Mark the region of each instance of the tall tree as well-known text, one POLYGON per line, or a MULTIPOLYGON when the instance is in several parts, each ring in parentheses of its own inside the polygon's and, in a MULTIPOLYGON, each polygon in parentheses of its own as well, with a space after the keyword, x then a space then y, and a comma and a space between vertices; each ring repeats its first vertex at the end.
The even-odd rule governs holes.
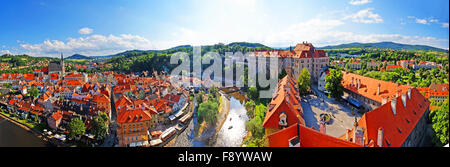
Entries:
POLYGON ((432 126, 435 132, 435 137, 433 137, 433 141, 439 146, 444 145, 449 143, 449 99, 447 98, 438 110, 433 113, 434 114, 432 118, 432 126))
POLYGON ((254 101, 258 101, 259 97, 258 89, 255 87, 251 87, 249 88, 249 92, 248 94, 250 99, 254 101))
POLYGON ((29 95, 33 97, 34 98, 36 98, 39 94, 39 90, 35 87, 31 87, 29 91, 29 95))
POLYGON ((311 80, 310 82, 311 75, 308 69, 307 68, 303 68, 297 79, 298 89, 299 87, 299 93, 302 95, 306 94, 311 87, 311 80))
POLYGON ((330 92, 328 96, 331 97, 335 98, 338 100, 340 99, 343 94, 343 89, 344 89, 341 83, 343 78, 343 76, 342 72, 334 69, 330 69, 330 71, 329 75, 326 76, 325 81, 325 89, 330 92))
POLYGON ((93 118, 92 127, 92 132, 98 139, 102 139, 106 136, 108 129, 108 116, 104 113, 100 113, 100 114, 96 116, 93 118))
POLYGON ((76 117, 75 119, 74 117, 68 125, 68 129, 69 133, 68 136, 71 138, 82 135, 84 134, 86 129, 85 130, 85 125, 83 121, 80 118, 76 117))

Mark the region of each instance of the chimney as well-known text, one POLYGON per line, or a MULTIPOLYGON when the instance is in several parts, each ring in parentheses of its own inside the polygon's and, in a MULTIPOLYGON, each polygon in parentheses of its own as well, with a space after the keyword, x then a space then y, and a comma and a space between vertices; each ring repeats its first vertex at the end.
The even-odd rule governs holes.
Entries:
POLYGON ((326 134, 326 126, 324 122, 321 122, 320 125, 320 132, 324 134, 326 134))
POLYGON ((352 77, 352 85, 350 86, 355 87, 356 87, 356 79, 352 77))
POLYGON ((381 85, 379 82, 377 90, 377 97, 380 93, 381 85))
POLYGON ((408 99, 411 99, 411 88, 408 88, 408 91, 407 96, 408 94, 408 99))
POLYGON ((395 117, 396 113, 396 110, 397 98, 392 98, 391 101, 391 108, 394 115, 395 117))
POLYGON ((401 93, 403 94, 401 94, 401 99, 404 107, 406 107, 406 102, 407 98, 406 100, 406 94, 401 93))
POLYGON ((361 83, 361 79, 356 80, 358 81, 358 83, 357 88, 360 89, 361 83))
POLYGON ((354 137, 353 135, 354 140, 354 144, 355 143, 359 145, 363 145, 363 134, 364 136, 363 132, 362 127, 355 127, 354 132, 354 137))
POLYGON ((381 128, 379 128, 378 131, 377 143, 379 147, 383 147, 382 146, 383 140, 382 142, 383 136, 383 129, 381 128))

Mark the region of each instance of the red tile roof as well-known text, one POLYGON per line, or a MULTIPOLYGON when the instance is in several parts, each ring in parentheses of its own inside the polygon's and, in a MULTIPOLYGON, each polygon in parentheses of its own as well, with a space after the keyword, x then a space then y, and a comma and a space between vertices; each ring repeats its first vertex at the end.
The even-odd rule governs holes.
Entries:
POLYGON ((62 114, 61 111, 57 111, 59 112, 55 112, 54 115, 53 113, 51 117, 55 120, 60 120, 62 118, 62 114))
POLYGON ((324 134, 312 129, 302 125, 297 124, 293 124, 287 128, 274 133, 268 136, 269 142, 269 147, 289 147, 289 140, 295 137, 300 137, 300 147, 362 147, 362 146, 324 134))
POLYGON ((297 88, 296 83, 293 78, 288 75, 283 78, 280 82, 278 86, 278 90, 275 97, 272 100, 270 104, 263 123, 263 127, 268 128, 278 128, 279 122, 279 117, 281 113, 287 114, 287 120, 288 126, 293 125, 291 124, 299 123, 303 125, 306 124, 302 116, 303 112, 301 107, 299 94, 297 88))
POLYGON ((343 79, 342 84, 344 88, 351 91, 361 95, 365 97, 378 102, 381 103, 383 97, 392 97, 392 95, 396 95, 399 90, 404 93, 407 92, 408 88, 412 88, 411 86, 401 85, 396 83, 384 81, 379 80, 351 73, 345 72, 343 72, 343 79), (357 88, 357 84, 356 84, 356 88, 355 86, 351 86, 352 84, 352 77, 355 81, 353 82, 356 83, 356 80, 361 81, 361 84, 359 89, 357 88), (379 95, 377 95, 378 87, 379 84, 380 86, 380 90, 379 95))
POLYGON ((150 121, 152 118, 150 114, 146 111, 144 111, 140 109, 135 109, 133 110, 128 110, 121 112, 118 113, 117 118, 117 122, 120 123, 129 123, 146 121, 150 121))
MULTIPOLYGON (((411 99, 406 94, 406 107, 404 107, 401 96, 396 97, 396 106, 395 104, 396 111, 394 115, 391 105, 392 101, 389 102, 381 106, 376 109, 364 114, 358 123, 358 126, 363 127, 364 131, 364 142, 367 146, 371 141, 377 146, 378 129, 383 129, 383 140, 382 146, 399 147, 403 144, 420 119, 424 116, 430 104, 430 102, 416 89, 414 87, 411 91, 411 99)), ((341 139, 346 136, 340 136, 341 139)))

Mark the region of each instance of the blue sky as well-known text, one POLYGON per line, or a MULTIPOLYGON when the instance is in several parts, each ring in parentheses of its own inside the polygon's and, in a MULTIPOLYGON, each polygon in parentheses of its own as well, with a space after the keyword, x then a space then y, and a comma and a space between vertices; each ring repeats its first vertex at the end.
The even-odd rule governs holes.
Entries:
POLYGON ((234 42, 239 41, 256 42, 274 47, 289 46, 304 41, 312 42, 316 46, 332 45, 353 42, 371 42, 390 41, 411 44, 421 44, 444 48, 449 48, 449 4, 449 0, 431 0, 427 1, 411 0, 318 0, 314 1, 286 0, 188 0, 184 1, 174 0, 166 1, 132 0, 98 0, 94 1, 76 0, 6 0, 0 2, 0 6, 4 7, 0 12, 0 54, 8 53, 15 54, 28 54, 34 56, 57 56, 59 52, 69 55, 76 53, 92 56, 112 54, 131 49, 164 49, 184 44, 199 45, 234 42))

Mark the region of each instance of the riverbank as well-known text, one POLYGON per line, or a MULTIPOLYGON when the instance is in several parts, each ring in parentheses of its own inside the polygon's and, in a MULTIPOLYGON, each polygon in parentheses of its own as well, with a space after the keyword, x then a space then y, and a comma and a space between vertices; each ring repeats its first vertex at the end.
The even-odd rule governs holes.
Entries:
POLYGON ((24 131, 32 134, 34 136, 32 137, 37 137, 41 142, 42 140, 43 145, 38 146, 51 146, 51 143, 49 143, 46 137, 41 135, 42 134, 35 129, 21 122, 16 120, 13 118, 11 118, 2 112, 0 112, 0 117, 5 120, 12 124, 16 127, 23 129, 24 131))

